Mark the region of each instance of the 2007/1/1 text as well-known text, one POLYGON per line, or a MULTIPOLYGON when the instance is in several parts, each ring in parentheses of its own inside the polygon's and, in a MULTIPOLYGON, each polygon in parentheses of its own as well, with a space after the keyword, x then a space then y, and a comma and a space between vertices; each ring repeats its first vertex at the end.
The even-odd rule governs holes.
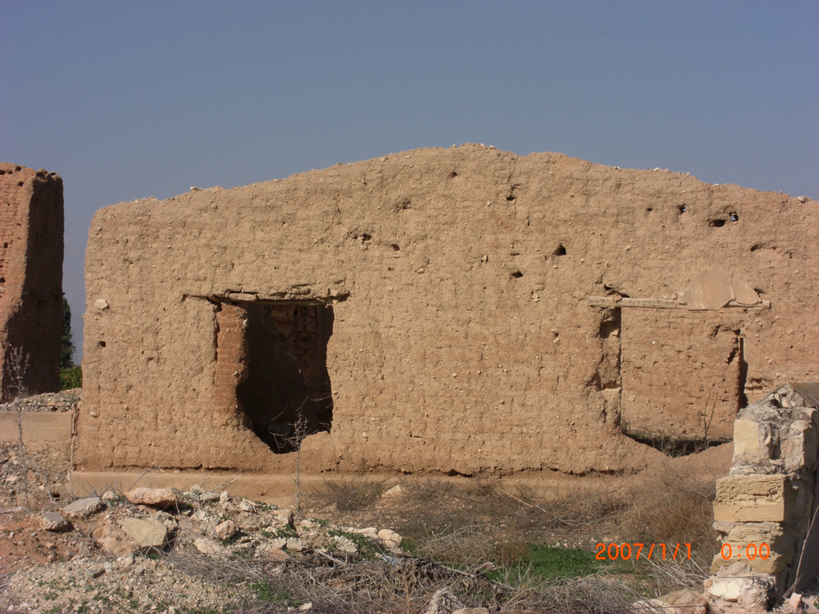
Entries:
POLYGON ((623 560, 629 560, 633 558, 638 561, 641 556, 646 559, 651 559, 653 555, 661 556, 663 560, 670 559, 675 559, 679 554, 683 558, 691 559, 691 543, 679 544, 665 544, 623 543, 621 544, 611 543, 607 545, 603 543, 596 543, 596 560, 615 560, 619 558, 623 560), (682 546, 684 547, 682 552, 680 552, 682 546))

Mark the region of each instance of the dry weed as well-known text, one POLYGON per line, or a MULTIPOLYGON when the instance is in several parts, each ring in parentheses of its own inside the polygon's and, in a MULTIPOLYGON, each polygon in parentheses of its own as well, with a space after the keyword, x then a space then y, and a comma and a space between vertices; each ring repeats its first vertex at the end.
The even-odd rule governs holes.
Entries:
POLYGON ((318 507, 324 507, 334 505, 338 511, 345 512, 362 510, 376 502, 386 490, 386 481, 382 479, 367 478, 359 476, 348 476, 339 478, 324 479, 321 485, 307 493, 306 497, 311 506, 318 507))
POLYGON ((445 563, 469 566, 481 564, 490 559, 495 548, 491 540, 487 535, 487 527, 468 525, 428 536, 417 544, 417 553, 421 556, 445 563))
POLYGON ((630 500, 630 504, 621 514, 620 528, 627 539, 649 543, 690 543, 694 549, 704 549, 710 552, 715 548, 716 534, 713 529, 713 502, 715 494, 714 482, 704 483, 694 477, 672 469, 665 469, 648 476, 640 484, 624 494, 630 500))

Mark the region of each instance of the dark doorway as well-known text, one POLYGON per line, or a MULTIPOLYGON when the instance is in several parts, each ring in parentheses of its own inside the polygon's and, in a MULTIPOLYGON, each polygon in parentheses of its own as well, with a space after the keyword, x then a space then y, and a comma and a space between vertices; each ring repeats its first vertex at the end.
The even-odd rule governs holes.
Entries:
POLYGON ((248 376, 236 389, 237 397, 255 432, 274 452, 281 453, 297 450, 305 436, 321 431, 330 431, 332 423, 332 399, 330 378, 327 369, 327 345, 332 332, 334 316, 332 307, 317 304, 291 303, 256 304, 244 304, 247 311, 246 331, 248 376))

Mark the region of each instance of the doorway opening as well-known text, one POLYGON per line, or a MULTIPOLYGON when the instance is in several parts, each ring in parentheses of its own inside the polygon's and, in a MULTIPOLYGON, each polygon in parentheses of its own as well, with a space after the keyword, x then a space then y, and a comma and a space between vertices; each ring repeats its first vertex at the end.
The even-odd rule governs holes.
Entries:
POLYGON ((236 411, 243 415, 243 421, 274 453, 285 453, 298 450, 304 438, 315 433, 331 430, 333 405, 330 379, 327 368, 327 345, 333 329, 334 314, 331 306, 303 302, 231 303, 232 309, 222 310, 217 314, 217 371, 232 371, 234 376, 230 383, 236 411), (238 312, 241 323, 228 330, 222 322, 221 311, 238 312), (228 344, 226 334, 233 338, 228 344), (231 351, 234 346, 240 351, 231 351))

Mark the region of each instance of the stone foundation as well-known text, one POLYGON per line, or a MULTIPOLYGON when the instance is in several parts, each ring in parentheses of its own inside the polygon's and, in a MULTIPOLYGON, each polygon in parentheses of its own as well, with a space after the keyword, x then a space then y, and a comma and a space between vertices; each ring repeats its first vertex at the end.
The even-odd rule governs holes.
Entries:
POLYGON ((783 385, 740 412, 734 424, 734 463, 728 476, 717 480, 717 493, 714 505, 715 527, 722 535, 721 553, 715 556, 711 570, 723 580, 732 577, 770 577, 779 595, 792 587, 798 592, 817 580, 819 569, 819 527, 815 521, 817 513, 817 448, 819 444, 819 384, 794 384, 783 385))

